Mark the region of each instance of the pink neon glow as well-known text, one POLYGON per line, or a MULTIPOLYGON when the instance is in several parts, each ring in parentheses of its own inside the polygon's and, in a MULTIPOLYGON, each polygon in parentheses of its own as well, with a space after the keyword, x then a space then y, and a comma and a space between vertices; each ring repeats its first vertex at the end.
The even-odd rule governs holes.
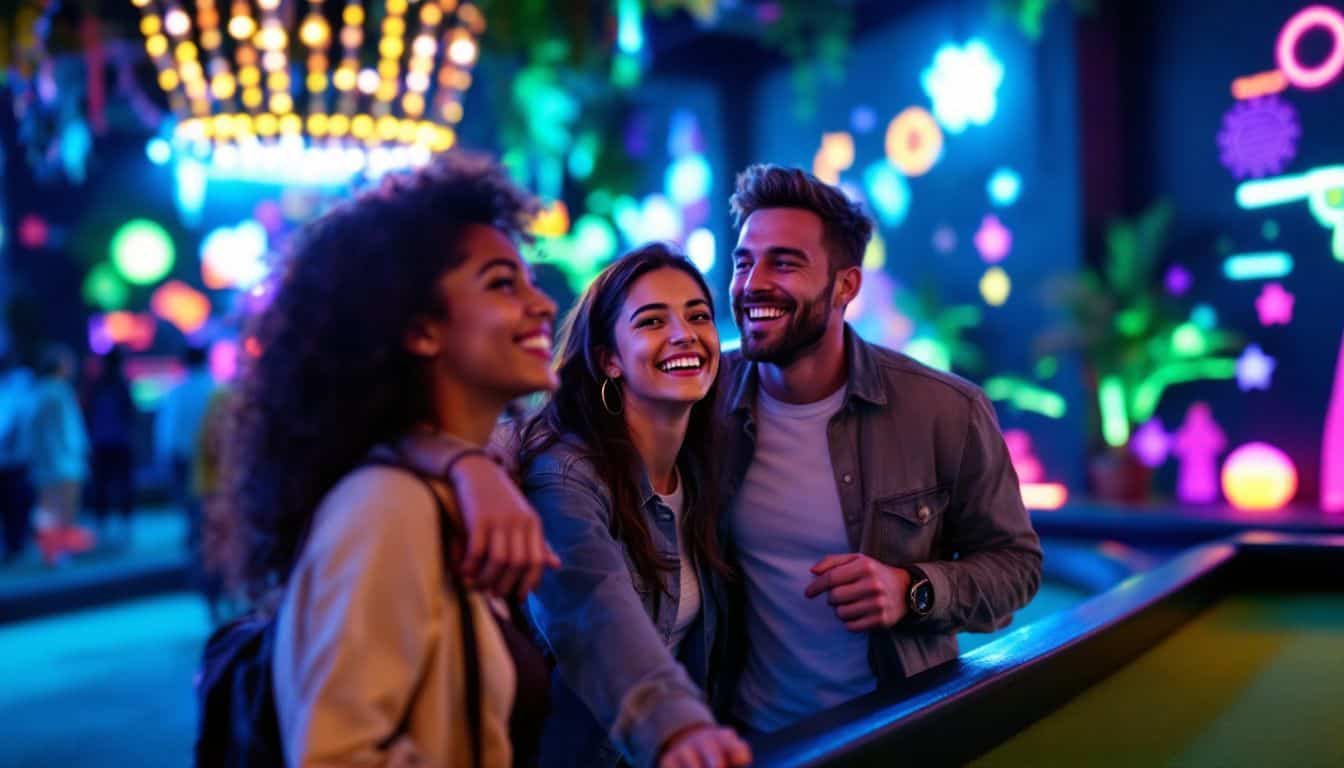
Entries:
POLYGON ((1264 326, 1289 324, 1292 320, 1295 297, 1278 283, 1270 283, 1264 286, 1260 294, 1255 300, 1255 304, 1260 323, 1264 326))
POLYGON ((1221 473, 1222 488, 1229 502, 1237 509, 1249 511, 1271 511, 1283 508, 1295 495, 1298 484, 1297 472, 1290 458, 1281 450, 1267 443, 1253 442, 1238 447, 1228 456, 1221 473))
POLYGON ((1030 434, 1023 430, 1017 429, 1005 430, 1003 435, 1010 459, 1021 483, 1025 485, 1042 481, 1044 477, 1044 471, 1039 459, 1035 457, 1030 434))
POLYGON ((1158 419, 1154 418, 1145 423, 1132 435, 1129 445, 1131 450, 1142 464, 1150 468, 1155 468, 1161 465, 1167 460, 1172 448, 1172 437, 1167 433, 1158 419))
POLYGON ((1276 58, 1279 68, 1291 84, 1302 89, 1317 89, 1329 84, 1344 70, 1344 15, 1333 8, 1323 5, 1315 5, 1306 7, 1290 18, 1281 31, 1276 46, 1276 58), (1330 53, 1323 62, 1315 66, 1306 66, 1297 58, 1297 46, 1304 34, 1314 28, 1321 28, 1332 36, 1332 45, 1330 53))
POLYGON ((222 339, 213 343, 209 349, 209 366, 212 376, 217 381, 223 382, 232 381, 237 374, 240 351, 238 341, 231 339, 222 339))
POLYGON ((1344 339, 1342 337, 1331 399, 1326 412, 1321 459, 1321 507, 1327 512, 1344 513, 1344 339))
POLYGON ((1177 487, 1177 498, 1188 503, 1208 503, 1218 500, 1217 456, 1226 448, 1226 436, 1213 418, 1210 407, 1206 403, 1198 402, 1191 405, 1178 432, 1172 450, 1181 459, 1177 487))
POLYGON ((983 219, 980 227, 974 237, 974 244, 982 259, 987 263, 996 263, 1003 260, 1010 252, 1012 244, 1012 234, 1000 221, 994 214, 988 214, 983 219))

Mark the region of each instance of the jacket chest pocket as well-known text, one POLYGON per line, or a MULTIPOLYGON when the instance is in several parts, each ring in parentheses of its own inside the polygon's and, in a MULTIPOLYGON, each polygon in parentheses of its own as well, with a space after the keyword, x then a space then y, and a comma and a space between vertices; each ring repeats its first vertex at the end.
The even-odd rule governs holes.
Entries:
POLYGON ((942 485, 933 488, 881 498, 874 501, 873 542, 876 556, 889 564, 915 563, 935 558, 941 537, 943 518, 950 499, 950 490, 942 485))

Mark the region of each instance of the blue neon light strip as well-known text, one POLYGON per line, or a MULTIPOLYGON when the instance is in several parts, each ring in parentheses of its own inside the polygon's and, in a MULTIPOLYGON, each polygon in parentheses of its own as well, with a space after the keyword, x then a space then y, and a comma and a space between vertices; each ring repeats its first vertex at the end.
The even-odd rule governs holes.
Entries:
POLYGON ((1292 273, 1294 262, 1290 254, 1280 251, 1269 251, 1235 254, 1231 255, 1224 261, 1223 270, 1226 277, 1232 280, 1254 280, 1280 278, 1292 273))

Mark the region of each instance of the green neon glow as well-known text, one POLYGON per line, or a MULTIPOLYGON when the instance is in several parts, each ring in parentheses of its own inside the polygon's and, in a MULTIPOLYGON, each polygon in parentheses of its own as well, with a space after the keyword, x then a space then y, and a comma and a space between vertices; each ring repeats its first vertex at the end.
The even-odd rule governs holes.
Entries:
POLYGON ((109 263, 101 262, 93 267, 86 276, 82 286, 82 294, 85 302, 106 311, 115 311, 125 307, 129 299, 129 288, 109 263))
POLYGON ((1332 242, 1332 249, 1335 259, 1344 262, 1344 225, 1335 227, 1332 242))
POLYGON ((1208 341, 1203 330, 1193 322, 1187 322, 1180 325, 1172 332, 1171 343, 1173 351, 1178 355, 1186 357, 1195 357, 1204 354, 1208 351, 1208 341))
POLYGON ((905 344, 902 351, 906 354, 924 364, 943 371, 951 371, 951 357, 946 345, 942 341, 928 337, 915 337, 905 344))
POLYGON ((1035 365, 1034 372, 1037 378, 1043 380, 1048 380, 1054 377, 1058 373, 1059 367, 1059 361, 1055 356, 1050 355, 1040 358, 1035 365))
POLYGON ((161 225, 146 219, 134 219, 122 225, 113 235, 110 245, 112 263, 127 282, 137 285, 150 285, 162 279, 172 268, 175 256, 174 242, 161 225))
POLYGON ((1292 272, 1294 265, 1292 255, 1282 251, 1269 251, 1265 252, 1241 253, 1230 256, 1224 261, 1223 270, 1226 277, 1232 280, 1248 280, 1267 279, 1284 277, 1292 272))
POLYGON ((1144 379, 1136 389, 1131 406, 1131 414, 1135 423, 1142 423, 1151 418, 1165 389, 1172 385, 1199 380, 1223 380, 1235 377, 1237 360, 1233 358, 1207 358, 1208 359, 1172 362, 1162 366, 1144 379))
POLYGON ((1103 438, 1109 446, 1122 447, 1127 444, 1130 434, 1129 421, 1126 415, 1125 395, 1123 382, 1117 377, 1109 376, 1101 380, 1098 387, 1098 403, 1101 416, 1103 438))
POLYGON ((996 376, 987 380, 984 386, 986 394, 992 400, 1007 401, 1020 410, 1032 412, 1051 418, 1057 419, 1063 417, 1067 410, 1066 401, 1061 395, 1020 378, 1011 376, 996 376))
POLYGON ((1114 324, 1117 332, 1126 337, 1139 337, 1148 326, 1151 319, 1150 306, 1140 305, 1117 313, 1114 318, 1114 324))

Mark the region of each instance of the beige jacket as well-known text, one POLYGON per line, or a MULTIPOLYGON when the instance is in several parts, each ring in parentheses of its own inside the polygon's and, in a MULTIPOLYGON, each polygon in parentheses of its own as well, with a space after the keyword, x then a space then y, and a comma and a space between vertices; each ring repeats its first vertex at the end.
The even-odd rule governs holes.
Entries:
MULTIPOLYGON (((280 612, 273 666, 276 703, 288 766, 470 766, 459 614, 456 597, 445 582, 436 507, 424 483, 403 470, 365 466, 342 479, 320 504, 307 542, 290 579, 280 612), (378 748, 390 739, 407 713, 407 731, 386 749, 378 748)), ((482 690, 483 766, 507 766, 512 762, 507 726, 515 689, 515 669, 484 597, 472 592, 482 690)), ((407 452, 421 466, 443 466, 434 459, 452 448, 443 440, 416 437, 407 452)))

